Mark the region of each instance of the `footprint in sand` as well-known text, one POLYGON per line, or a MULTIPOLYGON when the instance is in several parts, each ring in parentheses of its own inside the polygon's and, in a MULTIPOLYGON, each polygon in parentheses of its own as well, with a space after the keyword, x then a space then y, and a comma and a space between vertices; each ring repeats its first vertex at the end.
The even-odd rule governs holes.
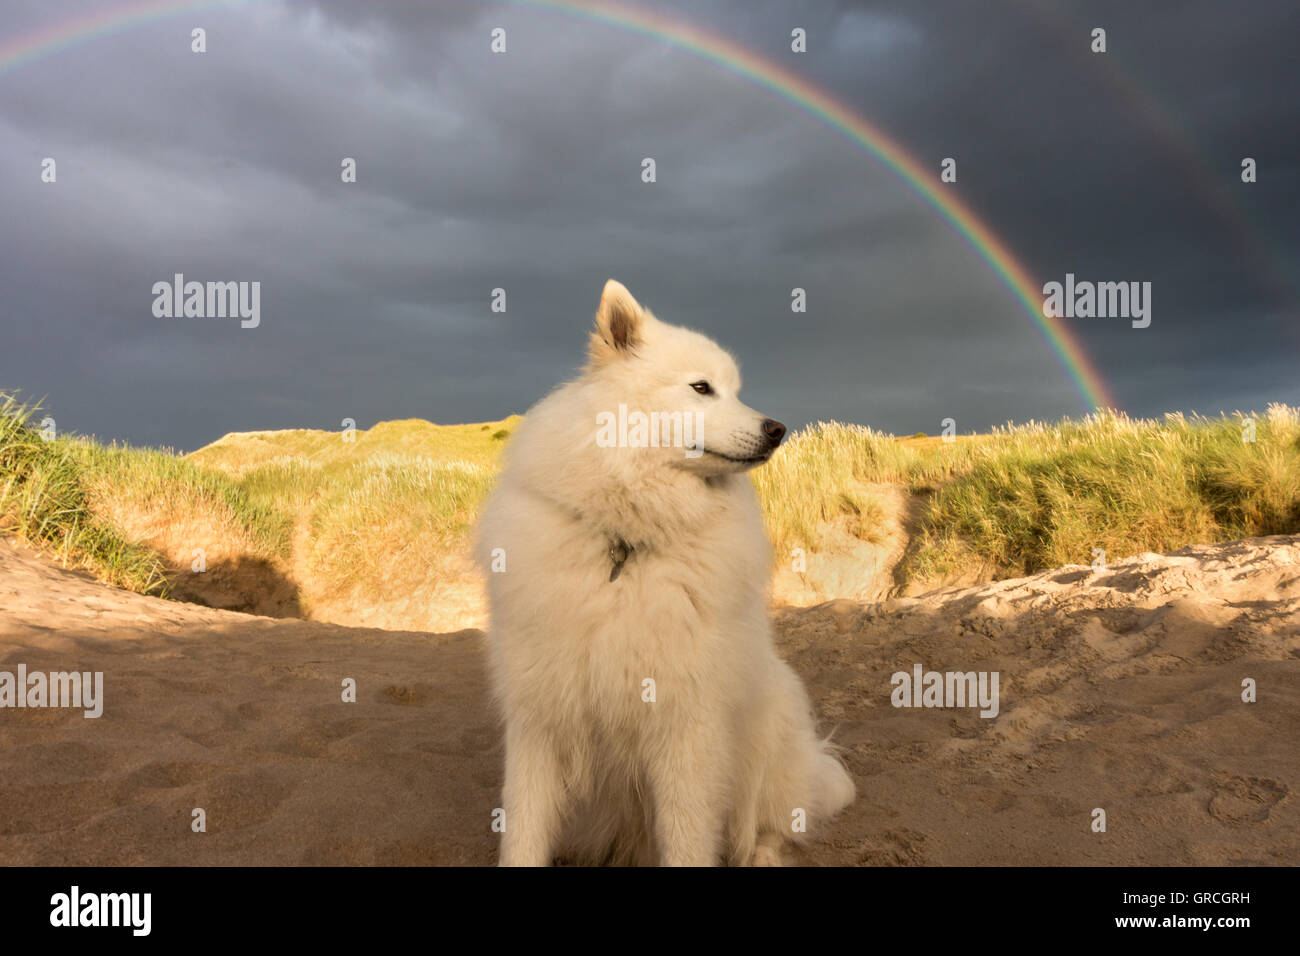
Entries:
POLYGON ((856 862, 860 865, 883 866, 911 866, 924 864, 926 859, 926 844, 928 840, 924 833, 906 828, 886 831, 877 838, 867 840, 862 844, 860 856, 856 862))
POLYGON ((1207 808, 1210 815, 1221 822, 1236 826, 1252 826, 1260 824, 1267 820, 1273 807, 1289 794, 1289 788, 1274 779, 1222 775, 1215 781, 1215 792, 1210 800, 1207 808))
POLYGON ((424 706, 429 688, 424 685, 388 685, 381 692, 384 698, 395 703, 417 706, 424 706))

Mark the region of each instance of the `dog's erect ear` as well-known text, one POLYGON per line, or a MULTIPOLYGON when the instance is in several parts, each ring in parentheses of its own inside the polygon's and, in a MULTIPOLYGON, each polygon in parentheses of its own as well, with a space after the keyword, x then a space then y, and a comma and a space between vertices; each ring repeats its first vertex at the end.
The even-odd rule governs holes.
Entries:
POLYGON ((609 279, 605 285, 595 319, 595 330, 592 334, 589 349, 590 358, 593 365, 599 365, 624 357, 632 351, 643 341, 648 325, 654 320, 640 305, 626 288, 617 280, 609 279))

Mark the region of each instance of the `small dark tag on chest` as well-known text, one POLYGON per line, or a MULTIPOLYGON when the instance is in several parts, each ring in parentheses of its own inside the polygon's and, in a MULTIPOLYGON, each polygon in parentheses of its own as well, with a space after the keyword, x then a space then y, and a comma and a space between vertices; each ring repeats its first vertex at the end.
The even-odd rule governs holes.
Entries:
POLYGON ((626 562, 631 554, 632 549, 623 539, 617 539, 610 547, 609 554, 612 565, 609 579, 611 583, 617 579, 621 573, 626 562))

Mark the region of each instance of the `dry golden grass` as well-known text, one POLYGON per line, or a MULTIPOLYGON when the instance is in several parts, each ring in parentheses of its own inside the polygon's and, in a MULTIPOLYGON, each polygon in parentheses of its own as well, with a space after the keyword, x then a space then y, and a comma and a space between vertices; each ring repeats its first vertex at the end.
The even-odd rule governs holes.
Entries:
POLYGON ((14 534, 48 550, 69 566, 91 570, 105 582, 145 593, 167 593, 164 563, 150 549, 135 542, 96 510, 87 489, 84 448, 78 443, 64 439, 48 440, 35 422, 40 406, 20 403, 14 394, 0 392, 0 534, 14 534))
POLYGON ((467 537, 480 504, 491 486, 501 448, 522 419, 513 415, 502 421, 461 425, 438 425, 415 419, 380 423, 370 429, 350 433, 301 430, 231 434, 187 456, 190 460, 227 475, 256 505, 277 509, 293 527, 292 575, 300 584, 300 602, 305 611, 348 615, 347 609, 395 601, 413 593, 454 583, 447 580, 467 573, 467 537))
POLYGON ((894 484, 918 494, 917 539, 905 558, 904 578, 925 580, 949 577, 973 566, 993 567, 998 576, 1014 576, 1061 565, 1091 563, 1096 548, 1114 557, 1252 536, 1300 532, 1300 409, 1274 403, 1263 415, 1237 413, 1216 418, 1172 414, 1161 420, 1143 420, 1105 411, 1077 421, 1002 426, 985 435, 962 437, 948 443, 936 438, 899 439, 859 426, 822 422, 794 435, 773 462, 754 474, 769 529, 778 550, 819 547, 825 525, 850 509, 870 483, 894 484), (1253 440, 1246 442, 1246 419, 1254 420, 1253 440))
MULTIPOLYGON (((293 583, 294 601, 276 600, 305 614, 349 614, 387 603, 409 604, 474 589, 466 545, 476 512, 493 483, 500 451, 521 419, 445 427, 418 420, 388 422, 352 433, 298 430, 231 434, 185 457, 163 450, 104 446, 76 438, 45 442, 28 423, 34 410, 0 394, 0 530, 20 534, 126 588, 157 591, 188 571, 193 549, 202 548, 216 561, 252 568, 239 586, 251 588, 262 574, 293 583)), ((1169 416, 1157 422, 1104 412, 1078 421, 1008 425, 979 436, 898 438, 857 424, 817 423, 792 435, 771 462, 752 475, 777 553, 812 552, 847 540, 879 544, 883 526, 904 526, 911 542, 895 576, 910 581, 943 580, 977 566, 1003 577, 1066 564, 1089 564, 1096 548, 1114 557, 1258 535, 1300 532, 1300 409, 1274 404, 1254 419, 1254 441, 1243 441, 1243 416, 1169 416)))

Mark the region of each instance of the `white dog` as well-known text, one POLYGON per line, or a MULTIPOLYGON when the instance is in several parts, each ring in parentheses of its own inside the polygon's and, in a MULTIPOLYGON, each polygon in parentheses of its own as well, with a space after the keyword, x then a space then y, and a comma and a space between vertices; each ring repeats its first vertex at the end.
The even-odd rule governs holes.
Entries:
POLYGON ((585 373, 530 409, 506 451, 506 466, 481 518, 477 552, 490 584, 490 672, 507 733, 502 864, 547 866, 558 856, 571 861, 682 865, 779 864, 781 845, 852 802, 855 784, 815 729, 810 703, 799 678, 775 653, 765 609, 771 556, 752 484, 743 473, 770 458, 786 428, 739 402, 740 376, 733 357, 698 333, 661 322, 612 279, 602 294, 585 373))

